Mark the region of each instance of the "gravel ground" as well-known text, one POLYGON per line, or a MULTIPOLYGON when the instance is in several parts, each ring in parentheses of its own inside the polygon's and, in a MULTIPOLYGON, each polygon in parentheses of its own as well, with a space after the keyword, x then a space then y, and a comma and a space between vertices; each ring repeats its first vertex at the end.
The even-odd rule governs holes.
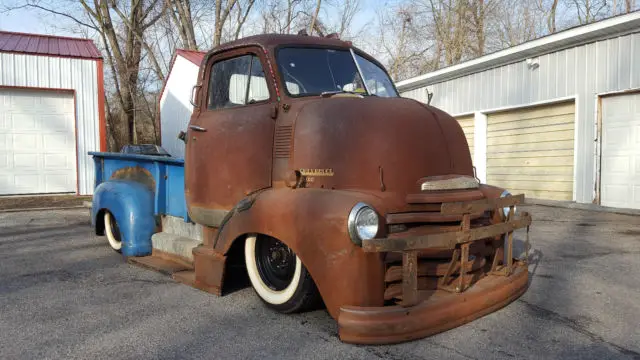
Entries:
POLYGON ((355 346, 341 343, 337 337, 337 325, 324 310, 295 315, 281 315, 266 309, 249 287, 220 298, 177 283, 166 276, 126 264, 121 256, 109 249, 105 239, 91 234, 87 209, 34 212, 0 213, 0 359, 87 359, 206 358, 403 359, 433 358, 472 359, 519 358, 573 359, 640 358, 640 221, 639 217, 566 209, 528 206, 535 219, 532 228, 533 261, 530 271, 531 287, 523 297, 501 310, 466 325, 426 339, 390 346, 355 346))

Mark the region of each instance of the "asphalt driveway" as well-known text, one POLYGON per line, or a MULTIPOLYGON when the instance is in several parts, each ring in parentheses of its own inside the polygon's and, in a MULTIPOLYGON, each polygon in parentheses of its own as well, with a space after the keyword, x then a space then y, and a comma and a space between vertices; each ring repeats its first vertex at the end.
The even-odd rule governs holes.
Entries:
POLYGON ((532 229, 533 263, 530 269, 531 287, 523 297, 501 310, 466 325, 426 339, 393 346, 355 346, 341 343, 337 337, 337 326, 325 311, 294 315, 280 315, 264 307, 250 287, 219 298, 175 282, 166 276, 130 265, 108 247, 105 239, 91 234, 87 209, 35 212, 0 213, 0 359, 89 359, 206 358, 403 359, 436 358, 471 359, 516 358, 579 359, 640 358, 640 217, 546 207, 528 206, 535 219, 532 229))

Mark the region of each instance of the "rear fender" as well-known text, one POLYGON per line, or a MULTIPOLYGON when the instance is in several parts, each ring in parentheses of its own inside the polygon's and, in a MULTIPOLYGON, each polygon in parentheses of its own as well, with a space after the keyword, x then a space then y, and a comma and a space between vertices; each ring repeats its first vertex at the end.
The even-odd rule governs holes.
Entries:
POLYGON ((330 314, 337 319, 340 306, 349 305, 370 306, 382 306, 384 289, 384 267, 381 254, 363 252, 360 246, 354 244, 350 239, 347 228, 348 216, 353 206, 361 201, 376 207, 378 198, 360 192, 317 189, 280 189, 266 191, 258 195, 248 209, 243 211, 236 210, 220 231, 214 245, 216 251, 226 254, 235 240, 241 239, 252 232, 271 236, 285 243, 298 255, 314 280, 330 314))
POLYGON ((150 255, 152 250, 151 235, 155 232, 156 224, 154 214, 154 193, 147 187, 135 181, 119 180, 110 180, 100 184, 94 191, 92 207, 92 223, 96 230, 101 230, 100 226, 105 211, 109 211, 115 218, 120 229, 122 244, 122 255, 127 256, 141 256, 150 255))

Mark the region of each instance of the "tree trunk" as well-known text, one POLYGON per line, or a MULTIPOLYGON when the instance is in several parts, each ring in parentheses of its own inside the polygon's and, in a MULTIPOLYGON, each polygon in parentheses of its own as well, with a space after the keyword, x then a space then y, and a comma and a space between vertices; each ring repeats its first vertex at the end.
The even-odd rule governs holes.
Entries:
POLYGON ((316 8, 310 23, 309 28, 308 34, 311 35, 313 34, 313 31, 316 27, 316 23, 321 6, 321 1, 323 0, 317 0, 317 3, 316 8))

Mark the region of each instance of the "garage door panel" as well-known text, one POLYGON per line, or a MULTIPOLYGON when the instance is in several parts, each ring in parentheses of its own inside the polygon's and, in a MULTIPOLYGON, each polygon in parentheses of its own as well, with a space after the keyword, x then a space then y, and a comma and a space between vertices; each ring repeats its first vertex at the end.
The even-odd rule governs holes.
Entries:
POLYGON ((0 194, 23 194, 61 192, 72 192, 76 191, 75 116, 73 95, 68 93, 58 93, 36 90, 1 89, 0 94, 0 112, 2 121, 0 123, 0 175, 0 194))
POLYGON ((573 149, 567 149, 563 150, 543 150, 532 152, 533 151, 517 150, 509 152, 498 152, 490 154, 487 154, 487 159, 505 159, 528 158, 539 158, 558 157, 562 157, 564 156, 573 158, 573 149))
POLYGON ((513 110, 492 114, 490 114, 492 124, 496 124, 504 122, 509 122, 534 119, 551 117, 561 115, 569 115, 573 116, 575 112, 574 105, 571 101, 567 103, 533 107, 513 110))
POLYGON ((533 152, 551 150, 574 150, 574 140, 563 140, 561 141, 546 142, 530 143, 522 143, 499 145, 493 145, 487 149, 487 155, 497 154, 502 153, 509 152, 522 151, 533 152))
POLYGON ((70 146, 74 146, 74 138, 68 134, 62 133, 58 133, 56 134, 50 134, 42 136, 43 145, 50 151, 54 151, 57 149, 66 149, 70 146))
POLYGON ((537 167, 560 166, 573 166, 573 157, 547 157, 543 158, 526 158, 504 159, 487 159, 487 167, 494 167, 492 166, 501 167, 537 167))
POLYGON ((551 132, 557 132, 562 131, 569 130, 573 131, 574 127, 573 123, 561 123, 557 124, 547 125, 541 126, 520 128, 503 130, 491 130, 489 137, 499 137, 515 135, 525 135, 538 136, 543 134, 545 135, 551 132))
POLYGON ((506 171, 501 174, 494 174, 487 178, 489 180, 502 181, 506 182, 513 181, 528 181, 543 182, 547 181, 554 182, 568 182, 565 180, 567 174, 563 174, 559 173, 555 174, 517 174, 506 171))
POLYGON ((537 136, 531 136, 531 134, 516 135, 497 137, 487 137, 487 146, 496 145, 523 144, 545 142, 560 141, 569 140, 573 141, 574 135, 574 130, 565 130, 563 131, 558 131, 547 133, 543 135, 537 136))
POLYGON ((544 117, 546 118, 537 118, 517 121, 513 121, 498 123, 492 123, 488 126, 488 130, 494 131, 507 130, 520 129, 535 128, 541 126, 563 124, 572 124, 574 120, 573 114, 563 114, 563 115, 544 117))
POLYGON ((40 165, 40 158, 39 154, 15 154, 13 158, 14 169, 32 169, 37 172, 36 166, 40 165))
POLYGON ((37 115, 25 113, 15 113, 10 115, 10 131, 15 132, 27 130, 37 131, 38 129, 36 125, 36 117, 37 115))
MULTIPOLYGON (((507 189, 523 189, 537 191, 544 191, 567 192, 573 190, 573 181, 551 181, 547 180, 543 181, 521 180, 507 180, 501 179, 501 186, 507 189)), ((491 178, 487 178, 488 181, 491 178)))
POLYGON ((513 193, 523 193, 529 197, 558 200, 573 200, 574 129, 575 125, 574 103, 564 103, 514 110, 488 115, 487 122, 487 183, 508 189, 513 193))
POLYGON ((601 205, 630 208, 640 209, 640 105, 640 94, 627 94, 602 98, 602 127, 601 182, 601 205))
MULTIPOLYGON (((632 169, 632 161, 629 156, 625 155, 616 155, 618 156, 608 154, 606 160, 607 161, 602 162, 602 171, 608 174, 620 174, 627 175, 632 169)), ((613 177, 609 181, 614 181, 617 179, 613 177)))
POLYGON ((12 147, 12 142, 13 144, 12 137, 9 135, 8 135, 0 133, 0 151, 4 151, 12 147))
POLYGON ((465 135, 467 142, 472 157, 473 159, 474 147, 474 142, 475 120, 474 115, 466 115, 468 116, 457 117, 456 119, 460 125, 465 135))
POLYGON ((558 166, 554 167, 550 166, 544 167, 503 167, 493 166, 492 169, 491 174, 488 174, 489 177, 494 176, 498 176, 502 177, 506 175, 514 175, 533 176, 538 175, 561 176, 565 177, 569 176, 573 176, 573 169, 569 168, 565 166, 558 166))
POLYGON ((53 170, 62 168, 64 169, 74 165, 70 161, 69 157, 64 154, 48 154, 44 156, 43 163, 44 168, 53 170))

